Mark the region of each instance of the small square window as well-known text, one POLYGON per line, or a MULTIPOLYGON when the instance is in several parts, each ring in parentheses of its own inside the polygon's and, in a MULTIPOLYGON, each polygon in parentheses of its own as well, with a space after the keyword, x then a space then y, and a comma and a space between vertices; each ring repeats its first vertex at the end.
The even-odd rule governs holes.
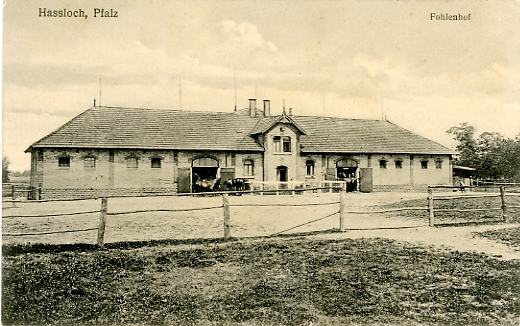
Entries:
POLYGON ((442 169, 442 161, 439 160, 435 162, 436 169, 442 169))
POLYGON ((428 169, 428 161, 421 161, 421 168, 424 169, 428 169))
POLYGON ((61 168, 70 168, 70 157, 60 157, 58 160, 58 166, 61 168))
POLYGON ((84 167, 87 168, 95 168, 96 159, 93 157, 87 157, 85 158, 84 159, 84 167))
POLYGON ((402 162, 401 160, 397 160, 396 162, 395 160, 395 168, 398 169, 402 169, 402 162))
POLYGON ((151 168, 161 168, 161 159, 159 158, 152 158, 151 161, 151 168))
POLYGON ((128 158, 127 159, 127 168, 132 169, 137 169, 138 167, 138 158, 132 157, 128 158))
POLYGON ((387 167, 387 161, 385 160, 380 160, 379 163, 380 168, 382 169, 386 169, 387 167))

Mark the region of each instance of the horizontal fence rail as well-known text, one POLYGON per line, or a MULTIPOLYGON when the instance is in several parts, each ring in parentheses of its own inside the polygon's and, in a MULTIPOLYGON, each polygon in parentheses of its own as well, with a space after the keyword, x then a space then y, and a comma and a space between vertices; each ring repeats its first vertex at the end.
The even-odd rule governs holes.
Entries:
POLYGON ((283 207, 288 207, 309 206, 322 206, 340 204, 340 201, 335 201, 337 202, 319 203, 298 204, 234 204, 229 206, 236 207, 274 207, 278 206, 283 207))
POLYGON ((73 230, 53 231, 44 232, 30 233, 2 233, 2 236, 31 236, 42 235, 57 234, 64 233, 81 232, 90 231, 99 229, 97 226, 96 228, 80 229, 73 230))
POLYGON ((474 182, 478 184, 480 187, 480 185, 485 186, 491 185, 496 186, 520 186, 520 183, 516 182, 503 182, 485 181, 475 180, 474 182))
POLYGON ((132 211, 118 212, 107 212, 107 215, 113 216, 118 215, 134 214, 139 213, 160 212, 179 212, 196 211, 218 209, 223 207, 221 204, 220 206, 204 207, 199 208, 179 209, 161 209, 139 210, 132 211))
POLYGON ((30 215, 2 215, 2 218, 31 218, 52 217, 65 216, 84 215, 89 214, 98 213, 101 211, 99 210, 96 210, 92 211, 81 212, 65 213, 56 213, 50 214, 30 215))
POLYGON ((346 211, 346 213, 353 214, 373 214, 378 213, 376 214, 383 213, 395 212, 404 211, 423 210, 425 211, 428 210, 428 207, 405 207, 401 208, 393 208, 382 210, 376 210, 356 211, 346 211))
POLYGON ((465 209, 461 209, 452 208, 448 209, 435 209, 436 212, 448 212, 452 211, 457 212, 466 212, 479 211, 483 211, 502 210, 502 208, 479 208, 465 209))
POLYGON ((316 191, 329 192, 336 190, 338 191, 342 189, 341 185, 334 187, 328 187, 322 186, 318 187, 300 188, 254 190, 239 190, 217 191, 190 193, 169 193, 147 194, 137 195, 133 194, 125 195, 119 195, 103 196, 99 195, 87 197, 77 198, 38 199, 22 200, 14 197, 10 199, 4 198, 1 200, 4 202, 10 202, 14 204, 19 203, 34 203, 57 202, 65 202, 95 200, 102 198, 139 198, 162 197, 182 197, 205 196, 219 196, 225 194, 232 195, 239 194, 237 195, 248 194, 266 194, 264 193, 273 194, 282 193, 301 194, 307 192, 311 193, 316 191))
MULTIPOLYGON (((6 202, 18 203, 29 204, 33 203, 37 204, 39 203, 56 202, 73 202, 82 201, 97 200, 103 197, 89 197, 87 198, 76 198, 54 199, 50 199, 30 200, 26 200, 14 199, 16 200, 8 199, 4 199, 1 201, 6 202)), ((138 197, 136 196, 127 196, 130 197, 138 197)), ((112 198, 117 198, 115 197, 109 197, 112 198)), ((146 196, 141 196, 144 197, 146 196)))
POLYGON ((478 198, 491 197, 500 197, 500 194, 482 194, 480 195, 476 195, 458 196, 453 196, 439 197, 435 197, 434 200, 443 200, 462 199, 478 198))

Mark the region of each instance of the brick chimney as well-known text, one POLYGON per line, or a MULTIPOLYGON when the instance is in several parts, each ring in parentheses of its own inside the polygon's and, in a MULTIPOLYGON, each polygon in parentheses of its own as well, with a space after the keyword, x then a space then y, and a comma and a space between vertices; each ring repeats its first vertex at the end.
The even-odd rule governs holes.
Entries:
POLYGON ((263 100, 264 108, 264 116, 268 117, 269 115, 270 117, 270 100, 263 100))
POLYGON ((249 99, 249 113, 251 117, 255 117, 256 115, 256 99, 249 99))

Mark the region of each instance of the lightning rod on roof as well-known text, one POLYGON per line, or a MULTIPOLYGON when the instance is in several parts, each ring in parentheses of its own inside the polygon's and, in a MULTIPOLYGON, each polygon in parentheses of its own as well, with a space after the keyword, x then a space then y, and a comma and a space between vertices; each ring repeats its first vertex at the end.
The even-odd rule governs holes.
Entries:
POLYGON ((380 97, 381 113, 381 120, 386 120, 384 114, 383 100, 382 95, 382 89, 380 92, 380 97))
POLYGON ((234 89, 235 101, 235 105, 234 110, 236 113, 237 109, 237 94, 236 77, 236 69, 234 65, 234 89))
POLYGON ((326 108, 326 99, 325 90, 322 90, 323 104, 323 112, 325 116, 326 108))
POLYGON ((182 110, 182 79, 183 78, 179 77, 179 100, 180 110, 182 110))
POLYGON ((100 74, 99 85, 99 106, 101 106, 101 93, 102 79, 100 74))

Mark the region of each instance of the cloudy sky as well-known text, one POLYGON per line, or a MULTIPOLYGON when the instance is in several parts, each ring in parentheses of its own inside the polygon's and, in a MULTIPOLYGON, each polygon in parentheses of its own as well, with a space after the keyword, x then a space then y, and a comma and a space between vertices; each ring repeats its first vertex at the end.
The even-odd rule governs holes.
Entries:
POLYGON ((103 105, 166 109, 196 110, 232 112, 235 106, 234 73, 235 69, 238 108, 247 107, 249 98, 271 99, 272 113, 281 113, 283 101, 297 115, 321 115, 351 118, 381 119, 382 114, 395 123, 447 146, 453 145, 447 129, 462 122, 477 126, 477 132, 497 131, 513 139, 520 131, 520 2, 515 0, 491 1, 357 1, 353 0, 331 1, 160 1, 54 1, 50 0, 26 1, 5 0, 3 14, 3 155, 10 157, 12 169, 22 171, 30 167, 30 155, 22 153, 28 146, 93 105, 94 98, 103 105), (88 18, 59 18, 39 17, 39 8, 54 10, 83 10, 88 18), (471 15, 468 21, 431 20, 431 13, 471 15), (118 18, 94 18, 94 8, 117 10, 118 18))

